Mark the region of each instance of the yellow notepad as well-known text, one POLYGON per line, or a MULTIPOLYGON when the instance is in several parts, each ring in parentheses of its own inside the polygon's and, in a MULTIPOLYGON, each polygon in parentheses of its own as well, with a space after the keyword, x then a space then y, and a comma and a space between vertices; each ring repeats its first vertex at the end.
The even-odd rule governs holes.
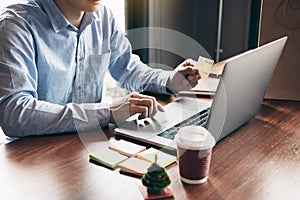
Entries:
POLYGON ((122 154, 128 156, 136 156, 136 154, 142 151, 146 150, 146 147, 141 145, 136 144, 123 140, 112 140, 110 143, 109 148, 122 154))
POLYGON ((126 160, 118 165, 121 169, 122 171, 133 174, 139 176, 143 176, 147 171, 151 164, 150 162, 136 158, 137 157, 130 157, 130 158, 126 160))
POLYGON ((158 150, 154 148, 150 148, 146 150, 137 154, 137 158, 145 160, 152 163, 153 162, 155 161, 155 155, 157 155, 157 163, 162 167, 166 167, 175 162, 176 162, 176 156, 171 155, 158 150))
POLYGON ((114 168, 120 163, 128 159, 128 157, 121 154, 115 151, 108 149, 104 149, 104 148, 99 151, 99 152, 92 154, 89 155, 90 159, 108 167, 113 168, 114 168))

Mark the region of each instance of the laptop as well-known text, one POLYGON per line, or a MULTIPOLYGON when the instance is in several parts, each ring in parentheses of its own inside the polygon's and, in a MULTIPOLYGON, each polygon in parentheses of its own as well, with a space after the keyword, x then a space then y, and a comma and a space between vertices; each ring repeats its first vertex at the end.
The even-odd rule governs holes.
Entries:
MULTIPOLYGON (((205 79, 200 79, 195 87, 190 90, 182 91, 180 91, 176 94, 179 96, 200 96, 198 97, 207 96, 214 96, 217 90, 217 88, 219 83, 219 79, 217 78, 207 78, 205 79)), ((216 75, 215 73, 214 75, 216 75)))
POLYGON ((219 141, 247 122, 258 113, 260 107, 266 91, 287 40, 287 36, 279 39, 254 49, 245 52, 229 59, 225 62, 224 69, 212 101, 207 101, 198 98, 184 97, 180 97, 177 101, 169 103, 165 107, 166 111, 157 113, 154 117, 138 120, 138 115, 131 116, 125 123, 118 126, 115 130, 117 136, 125 137, 133 139, 157 146, 169 149, 176 149, 176 144, 174 138, 177 132, 181 127, 189 125, 200 125, 206 127, 212 134, 218 143, 219 141))

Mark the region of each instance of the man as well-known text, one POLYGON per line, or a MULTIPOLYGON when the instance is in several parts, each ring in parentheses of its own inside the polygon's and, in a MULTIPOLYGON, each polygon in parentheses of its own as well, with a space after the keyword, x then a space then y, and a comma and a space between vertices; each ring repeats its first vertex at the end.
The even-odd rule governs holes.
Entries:
POLYGON ((1 14, 0 23, 0 125, 8 136, 16 137, 67 132, 92 128, 99 126, 103 127, 111 123, 117 123, 125 120, 130 116, 140 112, 140 118, 151 117, 159 111, 163 111, 163 107, 152 97, 139 94, 140 92, 147 91, 159 93, 169 93, 189 89, 195 86, 200 78, 198 71, 187 61, 183 63, 173 71, 166 71, 150 68, 141 62, 138 57, 131 53, 131 47, 128 41, 117 27, 111 12, 97 0, 32 0, 25 4, 12 5, 1 14), (103 79, 107 69, 121 87, 134 92, 120 101, 111 105, 107 105, 101 102, 103 79))

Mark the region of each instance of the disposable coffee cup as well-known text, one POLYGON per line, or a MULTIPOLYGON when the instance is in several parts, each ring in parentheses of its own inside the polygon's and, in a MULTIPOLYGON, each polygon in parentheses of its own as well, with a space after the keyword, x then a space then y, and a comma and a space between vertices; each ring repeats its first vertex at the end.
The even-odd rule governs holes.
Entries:
POLYGON ((210 165, 212 149, 216 143, 214 138, 208 130, 203 127, 199 126, 187 126, 180 129, 176 135, 175 139, 177 146, 177 153, 179 168, 180 177, 182 182, 189 184, 201 184, 206 182, 208 178, 209 169, 210 165))

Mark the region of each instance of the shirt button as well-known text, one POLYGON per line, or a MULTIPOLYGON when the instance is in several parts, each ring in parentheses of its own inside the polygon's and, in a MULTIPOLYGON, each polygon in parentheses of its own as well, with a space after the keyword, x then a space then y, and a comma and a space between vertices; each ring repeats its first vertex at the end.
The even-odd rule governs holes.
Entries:
POLYGON ((80 90, 81 90, 81 86, 78 86, 77 89, 80 90))

